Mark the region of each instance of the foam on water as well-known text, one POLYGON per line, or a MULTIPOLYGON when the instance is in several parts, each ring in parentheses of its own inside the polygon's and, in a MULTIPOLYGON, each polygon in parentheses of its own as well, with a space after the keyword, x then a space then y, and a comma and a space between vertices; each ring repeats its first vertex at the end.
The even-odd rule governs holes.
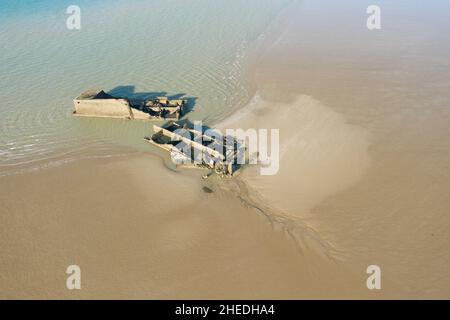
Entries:
POLYGON ((289 1, 285 0, 217 1, 196 0, 192 1, 138 1, 78 2, 81 9, 81 30, 67 30, 65 10, 70 3, 45 0, 29 6, 18 5, 15 1, 1 1, 0 42, 2 49, 0 62, 0 170, 8 170, 11 166, 103 148, 113 152, 108 146, 118 145, 149 149, 142 141, 142 137, 151 133, 151 123, 133 122, 109 119, 75 119, 71 117, 72 99, 83 90, 94 87, 135 98, 149 97, 158 94, 176 95, 191 98, 191 103, 195 103, 193 111, 187 117, 210 122, 228 110, 244 104, 250 98, 246 84, 242 79, 243 66, 247 50, 261 35, 278 13, 289 1))

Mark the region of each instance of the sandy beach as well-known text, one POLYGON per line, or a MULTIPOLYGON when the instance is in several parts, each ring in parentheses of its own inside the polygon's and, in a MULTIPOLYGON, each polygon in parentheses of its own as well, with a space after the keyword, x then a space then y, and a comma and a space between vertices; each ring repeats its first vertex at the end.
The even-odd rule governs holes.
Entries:
POLYGON ((347 20, 338 5, 332 6, 339 14, 311 25, 321 5, 308 2, 287 14, 288 25, 274 33, 267 51, 255 62, 251 76, 257 93, 248 113, 239 110, 225 125, 247 125, 257 123, 260 127, 281 126, 285 134, 280 143, 290 150, 282 157, 279 174, 266 180, 253 171, 244 173, 246 183, 280 215, 299 220, 314 230, 315 245, 326 252, 324 243, 331 243, 337 259, 342 258, 346 266, 356 272, 364 270, 368 265, 377 264, 385 271, 385 278, 392 280, 393 287, 382 291, 398 298, 448 298, 450 253, 448 229, 450 225, 448 190, 450 150, 445 141, 448 136, 450 116, 447 108, 450 98, 447 88, 450 84, 448 54, 448 35, 437 32, 445 21, 434 11, 435 21, 431 24, 428 16, 420 16, 413 6, 404 7, 405 15, 393 15, 400 8, 390 7, 392 16, 386 18, 389 29, 372 35, 362 28, 357 28, 353 19, 347 20))
POLYGON ((0 269, 2 287, 1 298, 25 298, 76 299, 81 298, 200 299, 262 299, 332 297, 362 297, 366 291, 357 280, 349 278, 345 268, 325 260, 311 250, 301 251, 283 229, 233 195, 231 186, 228 191, 217 187, 214 183, 202 181, 196 171, 176 173, 165 168, 160 159, 149 154, 141 154, 126 158, 85 160, 29 174, 2 178, 0 201, 2 205, 1 243, 2 259, 0 269), (69 292, 65 285, 65 269, 72 264, 80 265, 82 272, 82 290, 69 292), (215 192, 209 194, 202 191, 205 186, 215 192))
MULTIPOLYGON (((166 155, 142 143, 143 136, 151 133, 150 125, 117 120, 73 119, 60 114, 37 117, 36 133, 42 124, 60 126, 59 117, 70 124, 70 137, 62 142, 74 154, 60 153, 61 161, 45 162, 51 152, 35 150, 28 140, 15 139, 5 152, 0 173, 0 299, 317 299, 450 299, 450 202, 449 197, 450 164, 449 125, 450 50, 445 11, 438 8, 422 10, 416 0, 412 6, 381 1, 385 12, 382 29, 373 33, 365 27, 365 1, 342 7, 332 1, 299 1, 290 4, 274 19, 268 4, 261 12, 268 12, 261 21, 274 20, 252 47, 244 40, 246 52, 236 56, 223 50, 208 50, 208 73, 204 76, 202 57, 191 52, 186 58, 198 74, 194 77, 182 59, 173 71, 181 70, 174 82, 150 83, 153 87, 186 85, 197 96, 196 109, 187 117, 220 129, 235 128, 280 129, 280 171, 274 176, 260 176, 258 166, 246 166, 232 178, 211 177, 202 180, 203 171, 174 169, 166 155), (82 269, 82 290, 66 289, 66 267, 75 264, 82 269), (382 290, 368 290, 366 268, 376 264, 382 269, 382 290), (34 155, 42 156, 43 166, 25 162, 34 155), (226 59, 217 53, 236 59, 219 65, 215 60, 226 59), (324 7, 336 14, 323 16, 324 7), (82 131, 80 142, 71 136, 82 131)), ((25 123, 23 131, 34 126, 21 118, 27 111, 12 117, 11 127, 25 123)), ((139 63, 130 62, 133 71, 143 79, 149 77, 138 72, 148 57, 139 55, 139 63)), ((132 73, 122 64, 116 64, 127 82, 133 83, 132 73)), ((161 59, 161 72, 171 59, 149 50, 156 60, 161 59)), ((232 42, 242 25, 236 25, 226 40, 232 42)), ((51 133, 36 134, 38 138, 60 135, 56 129, 51 133)), ((105 76, 100 72, 89 78, 93 83, 105 76)), ((134 91, 134 87, 119 87, 119 92, 134 91)), ((190 52, 187 42, 182 42, 181 51, 190 52)), ((224 31, 226 25, 218 24, 216 32, 224 31)), ((135 37, 145 39, 145 32, 140 31, 135 37)), ((186 30, 197 30, 192 21, 186 30)), ((103 83, 114 88, 113 80, 103 83)), ((70 108, 61 103, 66 114, 70 108)), ((257 27, 247 32, 257 34, 257 27)))

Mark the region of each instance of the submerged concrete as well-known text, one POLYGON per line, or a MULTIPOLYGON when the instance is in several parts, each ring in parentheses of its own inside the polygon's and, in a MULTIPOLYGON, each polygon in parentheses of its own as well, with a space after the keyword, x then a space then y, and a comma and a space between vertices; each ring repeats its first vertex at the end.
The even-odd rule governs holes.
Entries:
POLYGON ((148 142, 169 152, 170 152, 172 159, 177 165, 185 167, 195 167, 213 170, 218 174, 222 176, 232 176, 235 171, 240 167, 237 160, 245 149, 234 137, 229 136, 223 137, 213 136, 204 132, 203 127, 199 130, 171 121, 162 126, 153 125, 154 136, 143 138, 148 142))
POLYGON ((73 115, 77 116, 119 118, 125 119, 148 120, 179 119, 183 112, 183 108, 186 102, 185 100, 170 100, 166 97, 159 97, 154 100, 143 101, 137 104, 132 104, 128 98, 115 97, 106 93, 102 90, 87 90, 73 100, 75 109, 73 115))

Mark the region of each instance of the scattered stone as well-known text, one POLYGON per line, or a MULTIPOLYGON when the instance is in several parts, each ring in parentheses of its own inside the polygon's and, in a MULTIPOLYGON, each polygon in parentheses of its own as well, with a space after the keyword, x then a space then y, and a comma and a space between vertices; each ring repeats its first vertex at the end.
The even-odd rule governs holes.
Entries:
POLYGON ((202 188, 203 192, 207 193, 211 193, 215 192, 211 189, 205 186, 202 188))

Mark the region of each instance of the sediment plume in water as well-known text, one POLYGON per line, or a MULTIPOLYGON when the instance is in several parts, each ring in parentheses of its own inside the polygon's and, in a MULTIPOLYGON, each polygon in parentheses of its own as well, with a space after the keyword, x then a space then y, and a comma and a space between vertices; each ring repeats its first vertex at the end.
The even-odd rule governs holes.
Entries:
POLYGON ((288 216, 298 217, 307 216, 310 209, 319 203, 323 199, 350 186, 359 180, 368 166, 369 162, 368 149, 369 145, 368 134, 366 130, 359 126, 347 123, 343 116, 309 96, 301 95, 296 98, 290 103, 282 103, 274 101, 267 101, 256 95, 247 107, 238 111, 229 118, 220 123, 218 127, 224 130, 228 128, 257 129, 278 129, 280 134, 280 154, 279 171, 274 175, 260 175, 259 166, 249 165, 245 167, 239 177, 246 184, 272 207, 283 212, 288 216))
POLYGON ((248 164, 242 168, 235 180, 234 190, 245 204, 261 212, 278 228, 282 228, 289 236, 293 238, 301 251, 314 247, 318 253, 331 258, 342 259, 343 252, 321 237, 319 233, 307 223, 311 215, 310 210, 324 199, 358 182, 369 165, 369 157, 368 153, 369 141, 367 131, 361 127, 347 123, 345 117, 311 97, 306 95, 299 95, 289 103, 265 100, 257 93, 250 103, 217 125, 221 130, 231 129, 278 129, 280 137, 280 150, 279 171, 274 175, 261 175, 260 166, 248 164))

